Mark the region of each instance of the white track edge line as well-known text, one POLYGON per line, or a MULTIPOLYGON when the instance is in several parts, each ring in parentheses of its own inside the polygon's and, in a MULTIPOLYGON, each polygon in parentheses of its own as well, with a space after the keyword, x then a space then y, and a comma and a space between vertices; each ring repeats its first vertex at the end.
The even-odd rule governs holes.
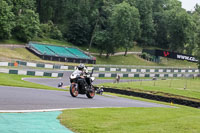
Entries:
MULTIPOLYGON (((72 109, 85 109, 83 108, 62 108, 58 109, 48 109, 34 110, 0 110, 0 113, 24 113, 39 112, 49 112, 60 111, 72 109)), ((114 108, 112 107, 84 107, 87 108, 114 108)), ((123 108, 121 107, 114 107, 117 108, 123 108)))

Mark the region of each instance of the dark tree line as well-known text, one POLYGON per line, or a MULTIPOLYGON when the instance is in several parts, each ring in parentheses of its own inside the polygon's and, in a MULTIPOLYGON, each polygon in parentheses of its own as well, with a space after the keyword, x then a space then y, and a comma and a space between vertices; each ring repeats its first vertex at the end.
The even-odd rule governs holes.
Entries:
POLYGON ((99 54, 106 53, 107 57, 115 52, 119 48, 125 48, 125 53, 136 43, 140 46, 154 46, 179 52, 184 52, 190 54, 200 55, 200 6, 196 5, 194 12, 188 12, 181 7, 181 3, 177 0, 0 0, 0 40, 12 38, 13 37, 26 42, 36 37, 45 38, 51 38, 60 40, 62 39, 79 46, 95 47, 99 49, 99 54))

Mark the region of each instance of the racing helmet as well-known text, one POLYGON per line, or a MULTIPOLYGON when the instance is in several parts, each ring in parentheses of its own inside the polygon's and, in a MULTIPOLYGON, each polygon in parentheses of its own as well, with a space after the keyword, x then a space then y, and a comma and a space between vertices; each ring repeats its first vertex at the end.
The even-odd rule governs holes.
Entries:
POLYGON ((85 65, 83 64, 81 64, 77 67, 79 68, 77 69, 82 71, 84 69, 85 65))

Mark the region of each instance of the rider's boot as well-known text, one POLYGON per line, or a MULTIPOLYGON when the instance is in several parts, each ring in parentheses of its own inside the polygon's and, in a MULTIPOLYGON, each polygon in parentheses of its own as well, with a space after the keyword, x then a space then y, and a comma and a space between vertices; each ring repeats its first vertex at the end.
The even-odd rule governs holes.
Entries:
POLYGON ((90 86, 89 89, 90 92, 93 92, 94 90, 93 91, 92 86, 90 86))
POLYGON ((87 85, 86 88, 87 91, 92 92, 93 92, 93 88, 92 90, 91 86, 87 85))

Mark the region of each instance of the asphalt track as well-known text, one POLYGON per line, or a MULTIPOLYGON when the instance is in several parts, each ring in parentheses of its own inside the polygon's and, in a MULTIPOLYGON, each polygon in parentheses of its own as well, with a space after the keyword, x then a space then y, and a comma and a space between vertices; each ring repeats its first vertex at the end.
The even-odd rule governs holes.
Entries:
POLYGON ((168 107, 168 106, 140 101, 123 98, 116 97, 110 96, 102 96, 96 95, 93 99, 89 99, 84 95, 79 95, 78 97, 74 98, 70 96, 69 92, 63 91, 58 91, 44 90, 27 88, 11 87, 5 87, 1 86, 0 89, 1 90, 0 95, 0 110, 3 112, 2 110, 16 110, 16 112, 22 110, 41 110, 56 109, 60 110, 60 109, 81 108, 92 108, 113 107, 168 107))
MULTIPOLYGON (((93 108, 114 107, 170 107, 170 106, 140 101, 117 97, 103 95, 105 96, 96 95, 93 99, 89 99, 84 95, 79 95, 79 96, 75 98, 71 97, 70 93, 67 91, 55 91, 49 90, 33 89, 29 88, 13 87, 0 86, 0 112, 14 112, 39 111, 58 110, 76 108, 93 108)), ((69 85, 69 79, 67 78, 71 72, 67 72, 63 78, 58 78, 54 79, 50 78, 45 78, 35 79, 37 78, 24 79, 24 80, 51 86, 56 87, 59 82, 64 82, 64 85, 69 85)), ((111 82, 114 80, 96 80, 96 84, 104 82, 111 82)))
MULTIPOLYGON (((0 112, 24 112, 28 111, 32 112, 37 111, 43 111, 68 109, 75 108, 92 108, 115 107, 170 107, 170 106, 140 101, 123 98, 111 96, 105 96, 96 95, 93 99, 89 99, 84 95, 79 95, 79 96, 75 98, 71 97, 70 93, 67 91, 55 91, 49 90, 33 89, 29 88, 13 87, 0 86, 0 112)), ((65 71, 64 77, 62 78, 27 78, 23 80, 46 85, 54 87, 57 87, 58 83, 63 81, 64 85, 70 85, 69 78, 68 78, 71 73, 70 71, 65 71)), ((97 84, 105 82, 113 82, 113 80, 103 80, 97 79, 93 84, 97 84)))

